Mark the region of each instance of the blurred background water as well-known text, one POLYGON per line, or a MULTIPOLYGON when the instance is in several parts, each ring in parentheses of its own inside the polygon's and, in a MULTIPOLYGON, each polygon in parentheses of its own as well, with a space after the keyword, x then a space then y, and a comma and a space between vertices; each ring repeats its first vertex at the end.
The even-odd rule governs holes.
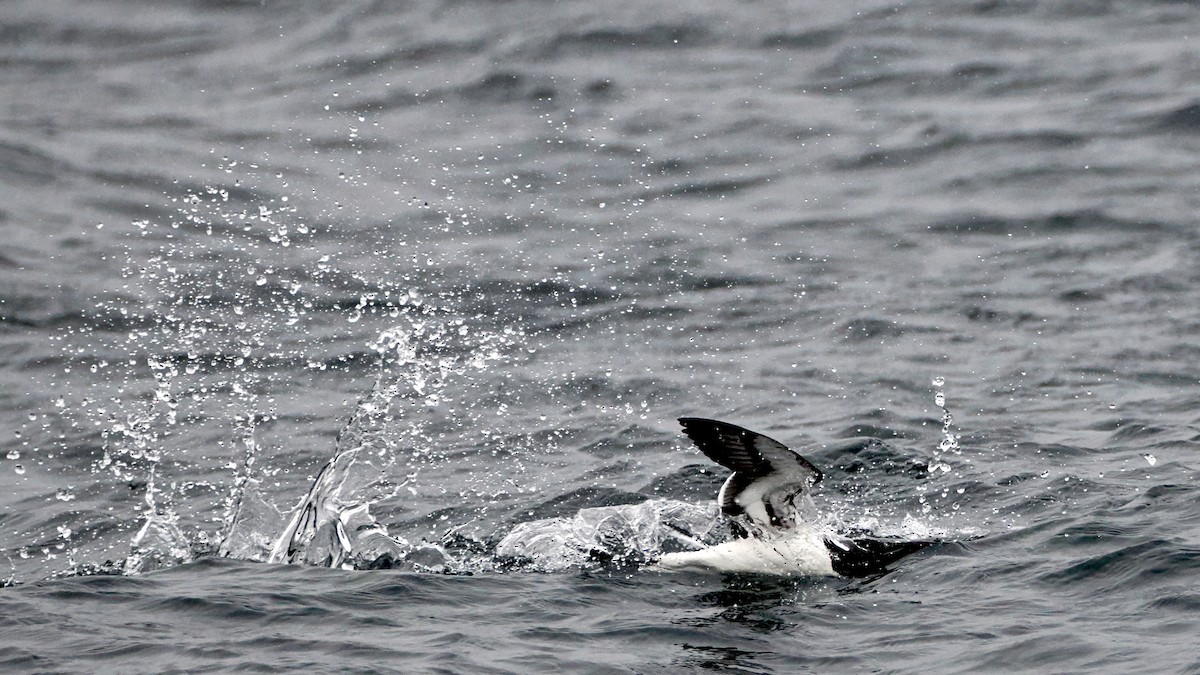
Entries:
POLYGON ((687 2, 236 2, 10 0, 0 10, 0 549, 10 588, 0 591, 0 662, 6 669, 48 671, 281 669, 481 672, 1111 671, 1198 672, 1200 494, 1194 486, 1200 402, 1200 242, 1194 217, 1200 202, 1200 8, 1185 2, 687 2), (490 566, 497 542, 518 523, 659 497, 706 504, 723 478, 677 432, 678 415, 724 418, 784 440, 826 471, 816 502, 846 527, 948 540, 867 581, 674 575, 582 564, 552 573, 490 566), (329 458, 356 442, 372 450, 371 480, 347 486, 395 536, 445 547, 457 572, 337 570, 261 563, 292 509, 329 458), (939 391, 954 423, 944 431, 939 391))

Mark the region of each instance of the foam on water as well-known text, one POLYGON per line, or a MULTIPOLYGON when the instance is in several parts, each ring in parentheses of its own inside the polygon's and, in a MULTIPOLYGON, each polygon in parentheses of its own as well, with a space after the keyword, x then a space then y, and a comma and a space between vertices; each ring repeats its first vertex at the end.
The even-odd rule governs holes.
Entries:
POLYGON ((636 504, 586 508, 569 517, 528 521, 517 525, 497 544, 495 555, 508 565, 545 572, 551 572, 597 565, 634 565, 651 562, 665 553, 682 550, 695 550, 721 541, 725 536, 715 503, 703 505, 659 499, 636 504))

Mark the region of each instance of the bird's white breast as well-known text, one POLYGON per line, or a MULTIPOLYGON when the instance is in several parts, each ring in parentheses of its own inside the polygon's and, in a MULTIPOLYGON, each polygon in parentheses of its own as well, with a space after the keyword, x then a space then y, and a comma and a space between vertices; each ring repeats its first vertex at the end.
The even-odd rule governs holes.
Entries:
POLYGON ((822 536, 814 530, 808 529, 800 532, 793 532, 770 538, 749 538, 730 541, 697 551, 670 553, 657 560, 655 568, 668 571, 705 570, 725 572, 757 573, 793 576, 835 576, 830 557, 822 536))

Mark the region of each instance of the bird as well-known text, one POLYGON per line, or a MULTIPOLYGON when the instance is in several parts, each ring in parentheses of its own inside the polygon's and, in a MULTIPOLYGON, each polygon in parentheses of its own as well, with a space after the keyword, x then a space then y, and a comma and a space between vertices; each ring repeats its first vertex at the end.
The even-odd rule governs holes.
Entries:
POLYGON ((728 519, 734 539, 698 550, 666 553, 652 567, 662 571, 707 571, 802 576, 864 577, 880 574, 892 563, 935 542, 927 541, 904 541, 870 537, 848 537, 823 529, 806 517, 812 510, 809 494, 813 486, 822 481, 823 474, 813 463, 773 438, 727 422, 695 417, 679 418, 684 433, 706 457, 732 471, 719 490, 717 500, 722 514, 728 519))

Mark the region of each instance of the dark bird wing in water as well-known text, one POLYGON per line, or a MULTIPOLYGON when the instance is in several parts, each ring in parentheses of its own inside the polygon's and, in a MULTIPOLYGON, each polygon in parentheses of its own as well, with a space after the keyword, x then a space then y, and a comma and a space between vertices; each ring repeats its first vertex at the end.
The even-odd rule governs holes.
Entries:
POLYGON ((868 537, 855 539, 826 538, 825 543, 830 556, 833 570, 839 575, 845 577, 867 577, 884 573, 889 565, 910 554, 926 548, 937 542, 931 541, 913 541, 893 540, 868 537))
POLYGON ((715 462, 733 471, 722 487, 718 499, 722 512, 730 516, 745 515, 753 523, 761 527, 776 529, 791 529, 795 515, 794 500, 805 494, 810 487, 821 480, 822 474, 813 464, 774 439, 729 423, 708 419, 687 417, 679 419, 685 433, 704 454, 715 462))

